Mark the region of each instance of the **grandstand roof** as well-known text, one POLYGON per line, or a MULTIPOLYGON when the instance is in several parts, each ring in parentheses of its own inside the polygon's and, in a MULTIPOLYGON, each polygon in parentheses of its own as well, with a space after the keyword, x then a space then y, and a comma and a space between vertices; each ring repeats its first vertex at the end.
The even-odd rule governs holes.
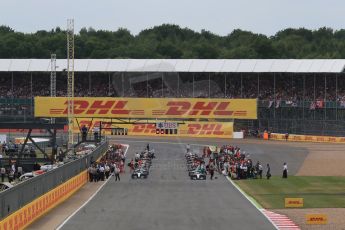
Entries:
MULTIPOLYGON (((243 72, 253 73, 268 72, 314 73, 337 73, 344 72, 345 68, 345 59, 75 59, 75 71, 78 72, 243 72)), ((0 71, 40 72, 45 72, 50 71, 50 59, 0 59, 0 71)), ((58 72, 65 70, 67 65, 66 59, 57 59, 58 72)))

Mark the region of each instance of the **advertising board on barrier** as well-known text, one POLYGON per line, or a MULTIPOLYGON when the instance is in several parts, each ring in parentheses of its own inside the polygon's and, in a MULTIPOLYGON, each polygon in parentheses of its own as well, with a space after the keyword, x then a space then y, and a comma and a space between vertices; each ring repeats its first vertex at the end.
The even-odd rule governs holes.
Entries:
POLYGON ((306 223, 309 225, 323 225, 328 223, 328 218, 326 214, 306 214, 306 223))
MULTIPOLYGON (((84 118, 173 118, 204 118, 211 119, 215 118, 226 119, 257 119, 257 99, 216 99, 194 98, 118 98, 100 97, 96 98, 88 97, 74 97, 74 111, 75 117, 84 118)), ((35 117, 67 117, 67 108, 68 102, 66 97, 35 97, 35 117)))
MULTIPOLYGON (((288 137, 288 141, 306 142, 310 142, 329 143, 345 143, 345 137, 341 137, 323 136, 319 136, 305 135, 301 135, 289 134, 288 137)), ((272 133, 269 139, 276 140, 286 141, 286 134, 272 133)))
MULTIPOLYGON (((161 133, 162 132, 157 133, 157 129, 168 130, 175 130, 174 126, 171 128, 166 129, 157 127, 157 123, 162 123, 161 122, 156 122, 152 123, 147 123, 123 124, 114 124, 106 123, 102 125, 104 129, 103 132, 105 134, 111 135, 112 129, 126 129, 126 135, 139 136, 157 136, 157 134, 166 134, 170 136, 204 137, 233 138, 233 122, 191 122, 191 121, 179 123, 177 122, 169 122, 172 123, 176 123, 177 127, 177 132, 161 133)), ((83 124, 91 130, 92 130, 94 126, 99 126, 100 121, 109 123, 110 119, 96 119, 82 118, 77 121, 82 128, 83 124)), ((75 127, 75 132, 78 133, 79 131, 77 127, 75 127)))
POLYGON ((285 208, 292 208, 303 207, 304 203, 304 202, 303 198, 285 198, 285 208))
POLYGON ((86 170, 81 173, 43 195, 16 211, 7 217, 0 221, 0 230, 21 229, 25 228, 57 205, 65 200, 69 197, 86 183, 87 183, 88 175, 86 170))

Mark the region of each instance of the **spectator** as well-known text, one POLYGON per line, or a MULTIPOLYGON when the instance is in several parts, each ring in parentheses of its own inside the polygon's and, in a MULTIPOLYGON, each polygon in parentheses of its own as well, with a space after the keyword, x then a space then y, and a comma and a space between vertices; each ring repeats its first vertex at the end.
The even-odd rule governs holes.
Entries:
POLYGON ((12 183, 14 181, 15 177, 15 172, 14 171, 10 169, 8 175, 8 179, 9 183, 12 183))
POLYGON ((283 174, 282 178, 287 178, 288 176, 287 172, 288 173, 287 163, 284 162, 283 167, 283 174))
POLYGON ((98 126, 94 126, 93 130, 94 136, 94 140, 97 141, 99 140, 99 132, 100 130, 98 126))
POLYGON ((13 179, 15 179, 16 169, 16 165, 14 164, 11 165, 11 170, 13 173, 13 179))
POLYGON ((6 173, 6 171, 5 167, 1 167, 0 170, 1 177, 1 181, 4 182, 5 177, 6 173))
POLYGON ((23 168, 20 166, 19 165, 17 169, 18 173, 17 171, 17 177, 20 178, 20 177, 23 173, 23 168))
POLYGON ((84 124, 81 130, 82 132, 82 141, 85 142, 86 141, 87 133, 87 128, 84 124))

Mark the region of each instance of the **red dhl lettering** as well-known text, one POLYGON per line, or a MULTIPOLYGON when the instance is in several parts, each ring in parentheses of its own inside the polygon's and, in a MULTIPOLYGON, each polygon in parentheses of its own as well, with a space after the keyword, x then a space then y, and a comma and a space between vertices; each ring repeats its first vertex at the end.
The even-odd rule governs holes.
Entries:
POLYGON ((156 125, 154 124, 134 124, 134 126, 132 130, 133 133, 155 133, 156 131, 156 125))
POLYGON ((234 111, 230 111, 226 109, 229 107, 230 102, 202 102, 202 101, 194 103, 194 106, 192 103, 185 101, 169 101, 167 104, 168 108, 169 107, 165 114, 170 116, 174 115, 178 116, 189 115, 197 116, 198 115, 214 115, 218 116, 231 115, 235 112, 234 111))
MULTIPOLYGON (((152 116, 159 115, 174 116, 178 117, 183 116, 225 116, 246 117, 248 112, 245 110, 230 110, 230 102, 208 101, 199 101, 195 102, 185 101, 168 101, 166 105, 160 110, 152 110, 151 113, 147 111, 148 114, 145 113, 145 109, 137 110, 133 109, 129 110, 124 107, 131 107, 130 101, 124 100, 110 100, 100 99, 91 101, 84 99, 75 99, 73 108, 75 115, 82 115, 91 117, 93 115, 115 115, 152 116)), ((68 103, 67 99, 64 103, 65 108, 50 108, 49 111, 50 115, 56 115, 61 114, 68 115, 68 103)))
POLYGON ((322 217, 312 217, 308 220, 311 221, 317 221, 317 222, 321 221, 325 221, 326 220, 322 217))
MULTIPOLYGON (((80 128, 84 126, 84 125, 90 130, 91 130, 95 127, 100 127, 100 121, 93 121, 93 122, 85 120, 80 120, 82 121, 78 121, 80 128)), ((103 130, 104 128, 106 129, 111 128, 111 124, 109 123, 103 123, 102 126, 103 130)), ((78 126, 74 126, 75 130, 78 130, 78 126)))
POLYGON ((289 201, 288 204, 302 204, 302 202, 298 201, 289 201))
POLYGON ((203 124, 205 125, 197 124, 188 124, 188 127, 187 134, 192 135, 224 135, 224 131, 220 131, 222 130, 222 125, 220 124, 203 124))
MULTIPOLYGON (((73 100, 74 106, 73 105, 74 110, 74 114, 78 115, 79 114, 112 114, 116 115, 121 114, 129 114, 131 110, 125 110, 125 107, 127 103, 127 101, 123 101, 109 100, 106 101, 102 100, 96 100, 90 105, 89 101, 83 100, 73 100)), ((66 105, 66 106, 65 110, 61 113, 65 114, 68 114, 68 101, 65 101, 64 105, 66 105)))

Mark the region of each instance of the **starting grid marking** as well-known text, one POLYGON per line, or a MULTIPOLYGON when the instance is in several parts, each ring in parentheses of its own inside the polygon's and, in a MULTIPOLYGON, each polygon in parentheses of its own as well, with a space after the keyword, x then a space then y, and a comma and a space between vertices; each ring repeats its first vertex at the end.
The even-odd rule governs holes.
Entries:
POLYGON ((297 225, 290 219, 285 215, 274 213, 274 212, 263 209, 262 212, 265 216, 275 224, 279 230, 290 230, 288 229, 295 230, 300 230, 299 226, 297 225))

